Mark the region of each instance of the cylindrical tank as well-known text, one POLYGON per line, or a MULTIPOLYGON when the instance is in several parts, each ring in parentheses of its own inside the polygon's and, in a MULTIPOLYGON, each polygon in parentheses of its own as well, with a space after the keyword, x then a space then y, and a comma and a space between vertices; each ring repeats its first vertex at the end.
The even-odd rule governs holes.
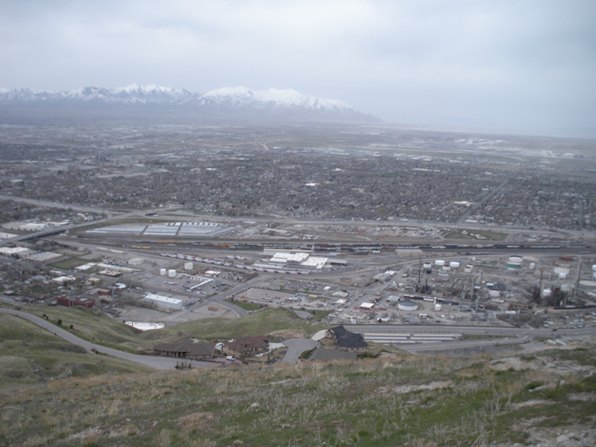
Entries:
POLYGON ((188 271, 192 270, 193 268, 193 263, 191 262, 185 262, 184 265, 184 269, 188 271))
POLYGON ((571 292, 572 288, 570 284, 568 283, 566 283, 561 285, 561 291, 567 293, 571 292))
POLYGON ((450 267, 454 269, 456 269, 460 267, 460 263, 456 261, 451 261, 449 264, 450 267))
POLYGON ((407 300, 403 301, 398 302, 398 309, 404 311, 414 311, 418 308, 417 304, 411 301, 407 300))
POLYGON ((550 297, 552 292, 550 288, 546 288, 541 291, 541 296, 542 298, 546 298, 550 297))
POLYGON ((173 278, 175 278, 177 274, 176 270, 174 269, 169 269, 168 272, 168 277, 173 278))
POLYGON ((559 272, 559 274, 558 275, 560 280, 564 280, 567 279, 568 273, 569 272, 559 272))
POLYGON ((437 302, 434 306, 434 310, 437 311, 441 311, 442 309, 442 305, 438 303, 437 302))
POLYGON ((500 296, 500 292, 497 290, 489 290, 489 297, 492 298, 498 298, 500 296))
POLYGON ((166 276, 167 272, 166 268, 160 268, 160 275, 162 276, 166 276))
POLYGON ((441 267, 445 265, 445 261, 443 260, 435 260, 435 265, 437 266, 441 266, 441 267))
POLYGON ((523 258, 519 256, 510 256, 506 264, 506 269, 511 270, 519 270, 523 261, 523 258))
POLYGON ((593 264, 592 267, 592 271, 595 272, 596 272, 596 264, 593 264))

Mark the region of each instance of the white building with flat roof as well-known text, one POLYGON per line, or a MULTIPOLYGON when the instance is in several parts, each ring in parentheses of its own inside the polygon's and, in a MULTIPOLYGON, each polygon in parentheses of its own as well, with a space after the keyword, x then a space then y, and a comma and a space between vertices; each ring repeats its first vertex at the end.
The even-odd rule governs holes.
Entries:
POLYGON ((182 300, 175 298, 168 297, 151 293, 146 293, 143 299, 155 305, 159 308, 166 310, 182 310, 182 300))

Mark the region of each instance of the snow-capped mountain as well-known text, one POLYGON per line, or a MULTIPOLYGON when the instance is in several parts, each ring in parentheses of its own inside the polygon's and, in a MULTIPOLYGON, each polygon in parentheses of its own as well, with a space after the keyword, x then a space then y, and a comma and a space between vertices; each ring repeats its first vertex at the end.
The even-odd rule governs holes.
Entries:
POLYGON ((78 114, 90 112, 104 116, 110 111, 119 115, 140 112, 145 116, 152 113, 181 115, 187 114, 189 118, 238 120, 343 121, 371 121, 375 118, 357 111, 347 104, 341 101, 302 94, 294 90, 271 89, 256 91, 243 87, 229 87, 212 90, 202 94, 163 86, 133 84, 128 86, 118 88, 86 87, 74 90, 54 92, 25 89, 0 89, 0 116, 5 116, 3 109, 7 112, 15 109, 22 113, 28 110, 38 113, 49 113, 54 109, 62 114, 69 110, 74 110, 78 114))

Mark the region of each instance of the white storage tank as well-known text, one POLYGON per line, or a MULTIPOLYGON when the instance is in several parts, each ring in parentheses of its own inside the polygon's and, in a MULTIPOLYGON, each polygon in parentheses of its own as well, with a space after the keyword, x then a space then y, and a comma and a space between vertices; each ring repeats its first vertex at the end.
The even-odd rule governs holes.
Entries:
POLYGON ((550 288, 546 288, 542 290, 541 295, 542 298, 547 298, 551 296, 552 292, 550 288))
POLYGON ((169 269, 168 272, 168 277, 172 278, 176 278, 177 273, 175 269, 169 269))
POLYGON ((193 263, 191 262, 185 262, 184 265, 184 269, 188 271, 192 270, 193 268, 193 263))
POLYGON ((567 283, 561 285, 561 291, 567 293, 571 292, 572 289, 571 284, 567 283))
POLYGON ((165 276, 167 275, 167 271, 166 268, 160 268, 160 274, 161 276, 165 276))
POLYGON ((473 265, 471 264, 467 264, 465 268, 464 267, 464 272, 467 273, 471 273, 473 269, 473 265))
POLYGON ((506 266, 507 271, 508 270, 519 270, 522 264, 523 260, 523 258, 519 256, 510 256, 508 259, 506 266))
POLYGON ((400 301, 398 304, 398 309, 404 311, 413 311, 417 310, 418 307, 416 303, 412 301, 406 300, 404 301, 400 301))
POLYGON ((435 260, 435 264, 436 266, 440 266, 441 267, 445 265, 445 261, 443 260, 435 260))
POLYGON ((460 262, 456 261, 451 261, 449 264, 450 268, 457 269, 460 267, 460 262))
POLYGON ((497 290, 489 290, 489 297, 492 298, 498 298, 500 296, 500 292, 497 290))
POLYGON ((596 264, 593 264, 592 267, 592 271, 595 272, 596 272, 596 264))
POLYGON ((438 303, 437 302, 434 306, 434 310, 437 311, 441 311, 442 309, 442 305, 438 303))

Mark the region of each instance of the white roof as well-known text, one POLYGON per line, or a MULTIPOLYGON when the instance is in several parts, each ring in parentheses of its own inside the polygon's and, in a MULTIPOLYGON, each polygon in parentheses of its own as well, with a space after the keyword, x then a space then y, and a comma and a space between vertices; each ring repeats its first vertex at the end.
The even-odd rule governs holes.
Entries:
POLYGON ((147 293, 144 298, 147 299, 155 301, 178 305, 182 303, 182 300, 174 298, 164 296, 151 293, 147 293))
POLYGON ((161 329, 165 327, 165 323, 140 322, 128 321, 125 321, 124 323, 136 329, 143 331, 153 330, 157 329, 161 329))
POLYGON ((300 263, 304 261, 309 257, 309 253, 300 252, 296 253, 282 252, 278 252, 269 260, 272 262, 284 263, 289 262, 295 262, 300 263))
POLYGON ((366 309, 372 309, 374 307, 374 303, 366 302, 364 302, 360 304, 360 307, 366 309))
POLYGON ((92 268, 97 264, 93 262, 91 262, 75 267, 74 270, 84 271, 88 270, 92 268))
POLYGON ((24 247, 0 247, 0 253, 3 254, 10 255, 28 252, 30 250, 24 247))
POLYGON ((320 269, 327 263, 328 259, 329 258, 325 257, 310 256, 310 257, 300 264, 304 266, 315 267, 318 269, 320 269))

